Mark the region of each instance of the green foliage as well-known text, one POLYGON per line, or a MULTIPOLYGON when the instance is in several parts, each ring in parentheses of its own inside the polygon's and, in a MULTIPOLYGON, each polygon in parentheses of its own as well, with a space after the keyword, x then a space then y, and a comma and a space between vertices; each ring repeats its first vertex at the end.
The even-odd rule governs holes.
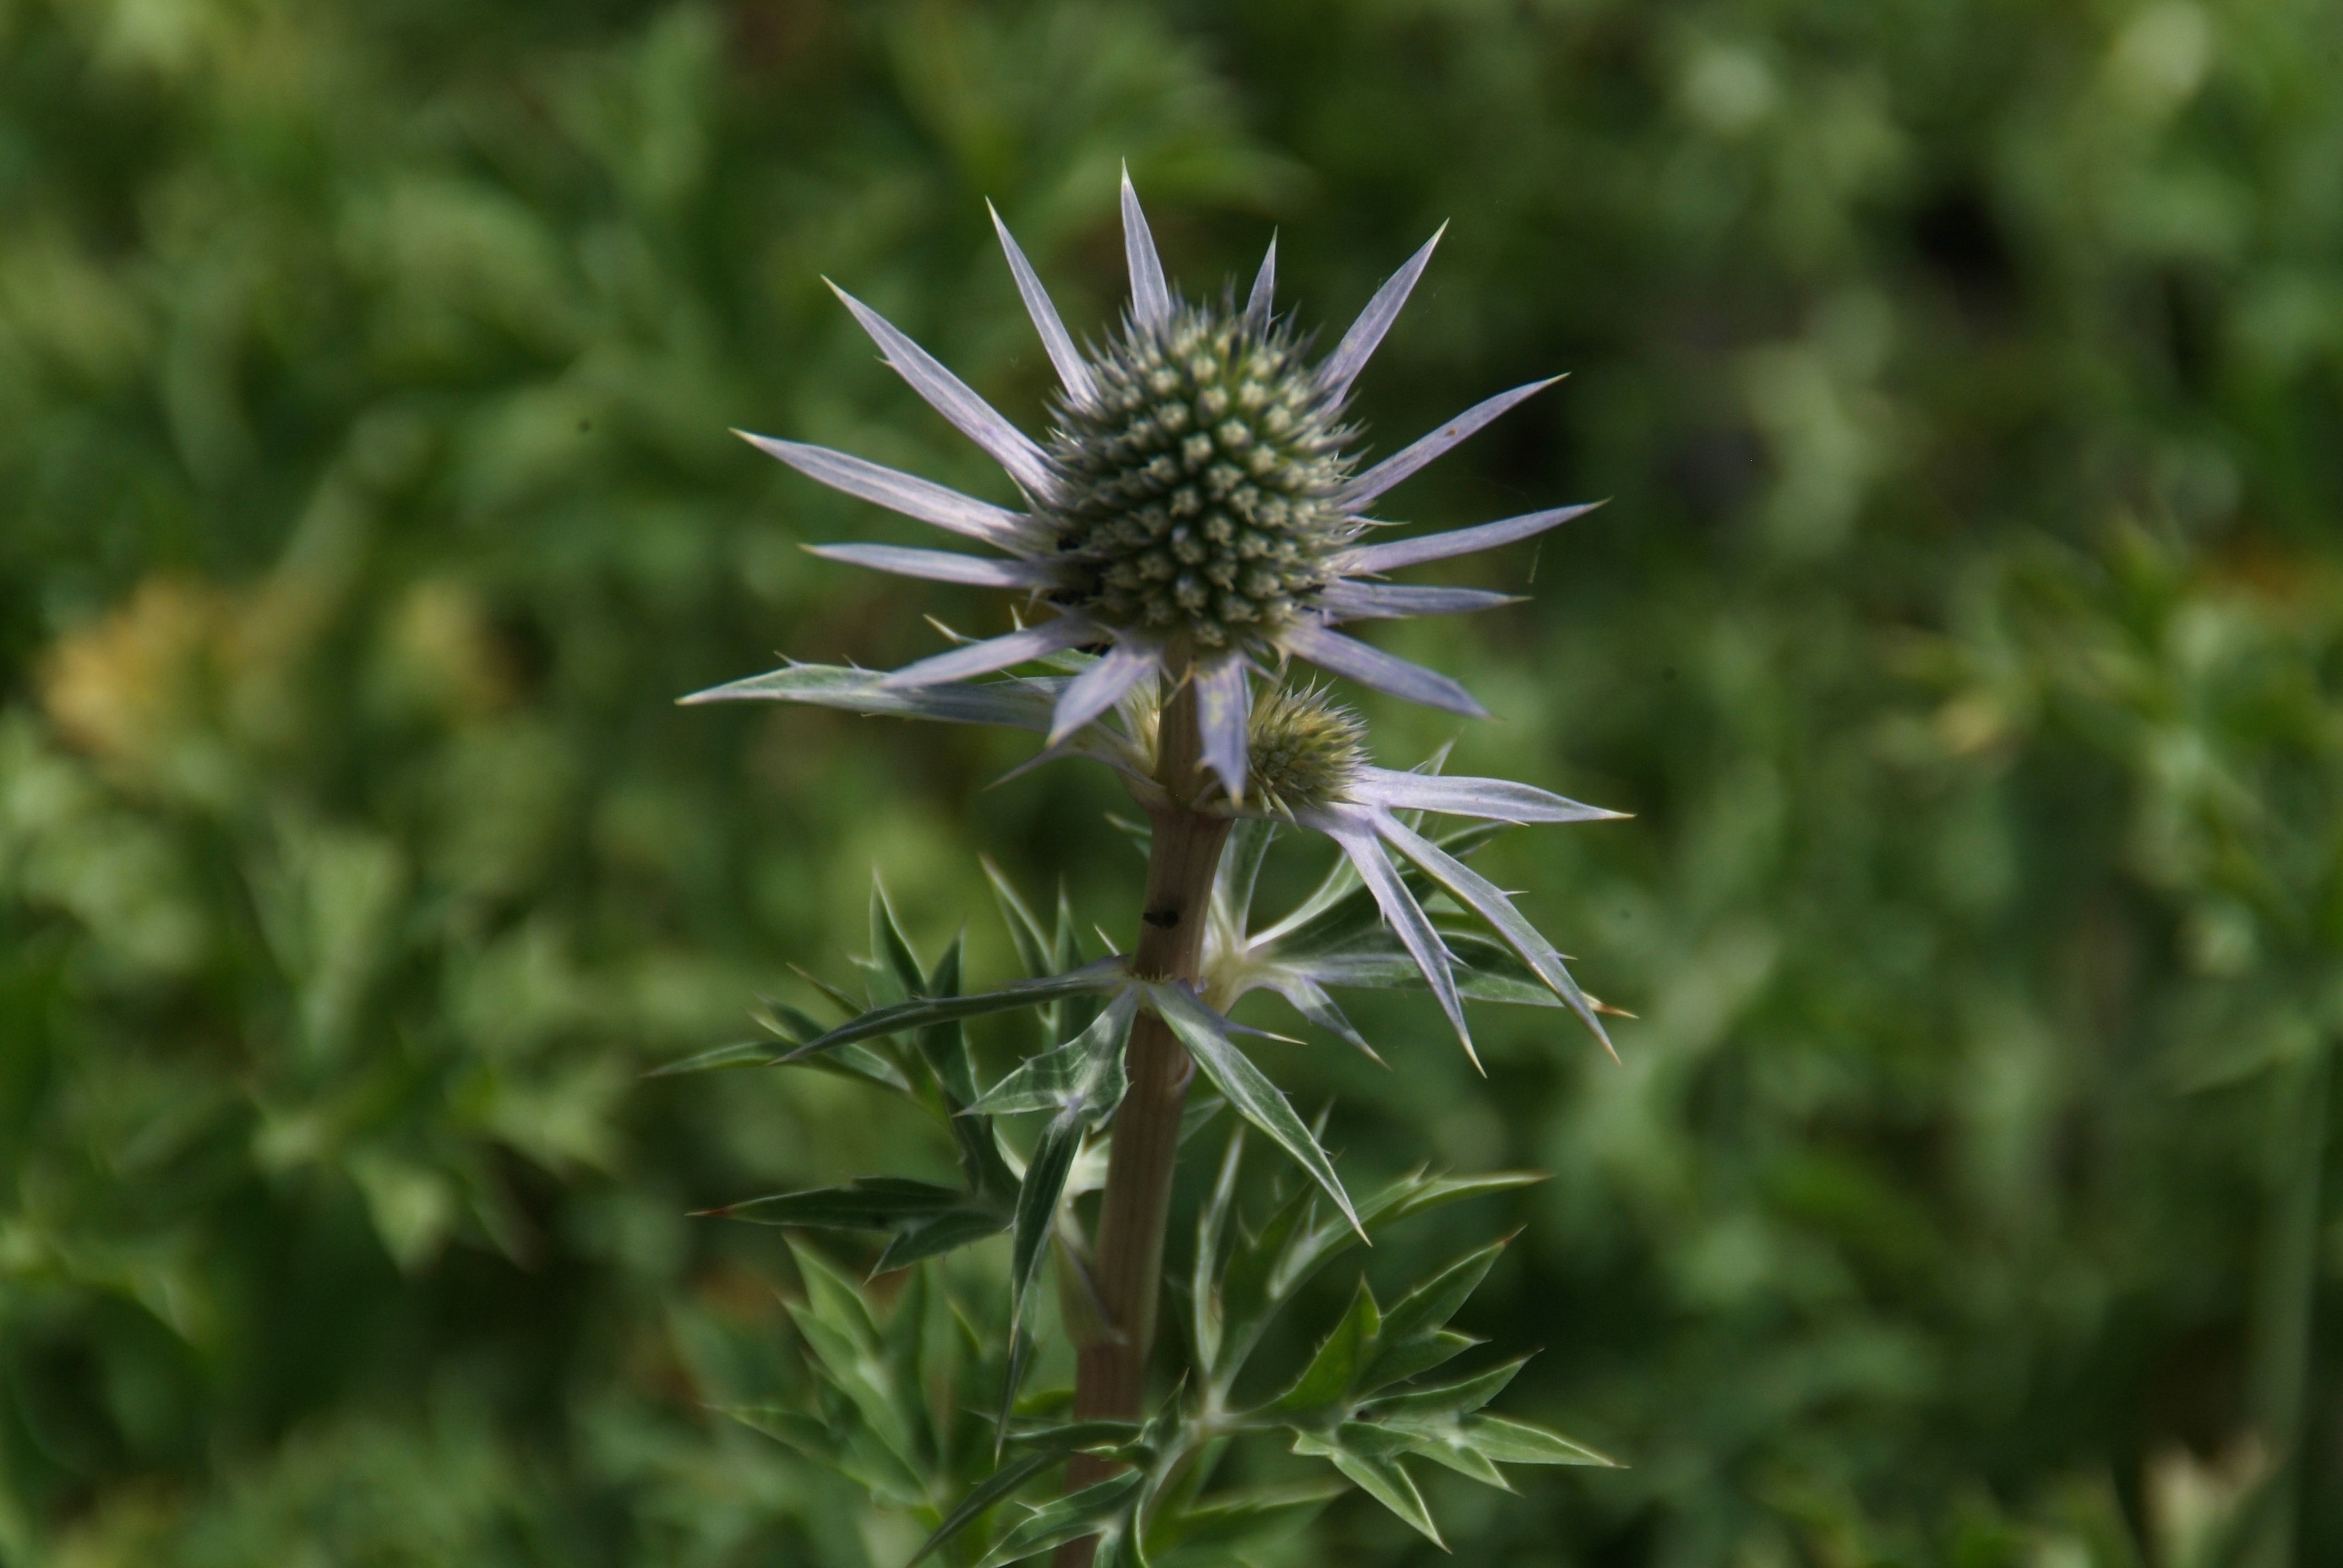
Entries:
MULTIPOLYGON (((1111 1563, 1208 1563, 1299 1527, 1341 1490, 1323 1482, 1213 1485, 1259 1439, 1276 1438, 1294 1454, 1320 1460, 1436 1542, 1441 1539, 1403 1459, 1417 1455, 1493 1486, 1508 1487, 1497 1463, 1610 1466, 1612 1461, 1544 1427, 1483 1411, 1522 1368, 1520 1358, 1454 1382, 1416 1381, 1475 1342, 1448 1328, 1503 1248, 1502 1242, 1468 1254, 1403 1292, 1385 1314, 1363 1278, 1348 1309, 1297 1367, 1250 1366, 1251 1381, 1284 1391, 1252 1403, 1231 1400, 1272 1322, 1312 1275, 1369 1232, 1458 1201, 1518 1187, 1518 1174, 1457 1180, 1413 1174, 1377 1191, 1350 1217, 1322 1217, 1313 1188, 1277 1197, 1258 1229, 1235 1211, 1244 1134, 1231 1136, 1213 1197, 1199 1217, 1192 1296, 1199 1377, 1143 1424, 1026 1414, 1010 1421, 990 1473, 959 1477, 936 1458, 953 1446, 934 1409, 979 1409, 973 1391, 940 1408, 933 1391, 949 1387, 976 1345, 1008 1342, 996 1318, 987 1332, 982 1314, 952 1318, 958 1334, 922 1333, 921 1314, 935 1315, 924 1268, 888 1315, 817 1255, 798 1251, 809 1301, 793 1311, 825 1391, 821 1412, 761 1407, 730 1414, 935 1523, 918 1557, 941 1553, 987 1568, 1029 1559, 1085 1534, 1101 1536, 1100 1559, 1111 1563), (1075 1452, 1116 1461, 1122 1468, 1092 1484, 1027 1503, 1015 1501, 1075 1452)), ((1029 1408, 1061 1409, 1063 1392, 1031 1396, 1029 1408)))
MULTIPOLYGON (((1430 1456, 1398 1462, 1461 1559, 1513 1563, 2189 1563, 2337 1553, 2336 688, 2343 658, 2343 316, 2331 5, 2127 0, 2089 7, 1825 0, 1463 4, 398 5, 13 0, 0 8, 0 1561, 30 1563, 900 1564, 926 1533, 710 1408, 834 1409, 773 1289, 812 1302, 770 1231, 682 1214, 886 1169, 957 1196, 971 1190, 920 1042, 827 1048, 798 1072, 641 1073, 738 1039, 787 954, 839 973, 875 858, 924 953, 987 891, 968 839, 1026 887, 1071 885, 1011 942, 971 930, 963 990, 1072 968, 1072 910, 1126 910, 1137 881, 1102 780, 1055 767, 965 801, 1032 749, 976 729, 668 708, 774 653, 886 668, 937 646, 872 583, 794 548, 892 526, 778 475, 725 429, 786 427, 1005 500, 975 457, 894 385, 818 280, 827 271, 919 335, 1031 430, 1047 380, 980 209, 990 195, 1091 331, 1118 302, 1111 173, 1127 156, 1183 274, 1236 273, 1280 224, 1287 291, 1338 321, 1443 217, 1443 252, 1361 392, 1379 453, 1497 387, 1567 368, 1573 378, 1393 497, 1386 516, 1475 522, 1529 495, 1614 495, 1569 542, 1455 570, 1535 603, 1389 639, 1460 673, 1503 719, 1458 740, 1458 767, 1535 779, 1638 813, 1602 837, 1506 834, 1473 858, 1624 1007, 1619 1067, 1581 1052, 1551 1010, 1482 1010, 1483 1082, 1411 998, 1361 1019, 1391 1060, 1247 1042, 1296 1106, 1337 1105, 1321 1138, 1357 1194, 1414 1165, 1538 1164, 1556 1179, 1489 1199, 1525 1229, 1457 1321, 1504 1349, 1545 1344, 1501 1402, 1635 1461, 1557 1481, 1523 1470, 1500 1509, 1430 1456)), ((1214 1501, 1182 1504, 1184 1551, 1288 1563, 1435 1561, 1414 1533, 1266 1440, 1214 1501), (1253 1524, 1315 1517, 1310 1535, 1262 1545, 1253 1524)), ((1312 1262, 1353 1235, 1332 1210, 1239 1224, 1229 1189, 1220 1303, 1186 1302, 1192 1338, 1297 1373, 1323 1331, 1354 1298, 1312 1262)), ((1007 1308, 1010 1238, 931 1260, 926 1322, 1007 1308)), ((997 1430, 972 1414, 943 1438, 917 1411, 922 1509, 991 1470, 997 1430)), ((1372 1254, 1392 1310, 1458 1245, 1391 1231, 1372 1254)), ((1381 762, 1407 766, 1453 737, 1445 722, 1371 704, 1381 762)), ((770 1060, 827 1031, 776 1001, 765 1040, 708 1064, 770 1060)), ((1525 975, 1484 942, 1466 993, 1530 1000, 1525 975)), ((1003 629, 998 608, 940 587, 921 606, 970 630, 1003 629)), ((956 1387, 992 1412, 1008 1369, 970 1357, 956 1387)), ((972 1014, 980 1069, 1034 1041, 972 1014)), ((1273 860, 1259 875, 1281 909, 1309 879, 1273 860)))

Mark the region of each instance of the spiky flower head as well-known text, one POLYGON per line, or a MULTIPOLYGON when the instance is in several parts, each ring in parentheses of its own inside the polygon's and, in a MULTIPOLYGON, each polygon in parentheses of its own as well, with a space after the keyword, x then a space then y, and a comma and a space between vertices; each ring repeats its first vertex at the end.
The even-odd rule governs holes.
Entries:
POLYGON ((1250 775, 1244 804, 1249 810, 1290 820, 1298 813, 1327 809, 1350 800, 1365 762, 1365 725, 1354 712, 1332 701, 1323 689, 1280 687, 1271 691, 1255 708, 1250 728, 1250 775))
POLYGON ((1161 637, 1182 636, 1206 655, 1280 629, 1311 610, 1334 575, 1333 556, 1359 532, 1338 502, 1352 467, 1343 449, 1342 399, 1306 365, 1292 327, 1236 312, 1232 300, 1217 308, 1182 304, 1166 321, 1131 320, 1091 359, 1091 396, 1061 397, 1052 454, 1066 476, 1059 502, 1047 508, 1070 578, 1053 599, 1112 628, 1161 637))
POLYGON ((1121 329, 1088 355, 1077 347, 1031 266, 994 214, 1012 276, 1060 379, 1058 430, 1046 448, 1021 431, 875 311, 840 292, 891 365, 927 401, 1002 465, 1028 502, 1019 513, 845 454, 763 436, 746 437, 779 460, 835 488, 989 545, 1007 558, 873 545, 815 546, 815 554, 911 577, 1022 590, 1051 617, 892 671, 886 683, 898 690, 965 679, 1085 646, 1107 645, 1107 655, 1058 696, 1049 736, 1055 746, 1100 718, 1145 678, 1175 672, 1197 682, 1204 762, 1232 797, 1245 791, 1252 674, 1293 656, 1373 689, 1477 718, 1485 711, 1459 683, 1332 629, 1344 622, 1463 612, 1510 602, 1509 596, 1471 588, 1386 586, 1382 573, 1528 538, 1591 508, 1567 506, 1439 534, 1372 544, 1364 508, 1435 457, 1548 384, 1543 380, 1491 397, 1364 472, 1354 474, 1344 413, 1356 381, 1429 261, 1437 234, 1383 286, 1330 354, 1312 365, 1291 325, 1274 317, 1274 243, 1242 308, 1184 304, 1171 289, 1127 173, 1121 197, 1132 302, 1121 329))

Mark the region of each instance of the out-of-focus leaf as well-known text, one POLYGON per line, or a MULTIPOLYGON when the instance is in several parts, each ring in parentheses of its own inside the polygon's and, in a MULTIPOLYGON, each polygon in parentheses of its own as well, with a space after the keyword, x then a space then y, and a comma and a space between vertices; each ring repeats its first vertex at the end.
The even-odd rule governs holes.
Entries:
POLYGON ((981 1561, 979 1568, 996 1568, 1032 1557, 1069 1541, 1097 1533, 1101 1527, 1122 1515, 1138 1496, 1146 1479, 1141 1472, 1127 1471, 1042 1505, 1004 1534, 981 1561))
POLYGON ((1394 1452, 1386 1434, 1356 1424, 1341 1427, 1330 1436, 1301 1435, 1294 1442, 1293 1452, 1327 1458, 1345 1476, 1435 1544, 1446 1547, 1413 1481, 1394 1452))
POLYGON ((1355 1289, 1350 1307, 1325 1337, 1299 1377, 1269 1408, 1282 1416, 1304 1416, 1343 1401, 1360 1381, 1377 1349, 1384 1320, 1364 1279, 1355 1289))
POLYGON ((1126 982, 1121 960, 1110 959, 1044 980, 1022 982, 997 991, 945 999, 922 999, 875 1009, 779 1057, 781 1063, 793 1062, 847 1042, 897 1033, 938 1023, 1037 1006, 1060 998, 1111 993, 1126 982))

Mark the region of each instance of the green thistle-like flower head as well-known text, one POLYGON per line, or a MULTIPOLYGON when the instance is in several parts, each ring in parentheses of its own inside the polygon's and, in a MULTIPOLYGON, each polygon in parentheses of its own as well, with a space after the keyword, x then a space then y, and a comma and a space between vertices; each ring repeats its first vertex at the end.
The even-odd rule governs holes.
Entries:
POLYGON ((1064 397, 1052 454, 1066 477, 1047 513, 1057 522, 1061 559, 1074 569, 1058 601, 1107 626, 1187 637, 1201 652, 1282 628, 1333 579, 1332 556, 1358 532, 1336 499, 1350 473, 1339 394, 1320 381, 1289 327, 1238 312, 1231 300, 1217 308, 1184 305, 1153 324, 1132 320, 1091 359, 1089 395, 1064 397))
POLYGON ((1322 689, 1280 687, 1256 704, 1250 724, 1250 769, 1245 805, 1252 809, 1291 819, 1297 813, 1326 809, 1349 801, 1365 758, 1365 725, 1354 712, 1332 701, 1322 689))

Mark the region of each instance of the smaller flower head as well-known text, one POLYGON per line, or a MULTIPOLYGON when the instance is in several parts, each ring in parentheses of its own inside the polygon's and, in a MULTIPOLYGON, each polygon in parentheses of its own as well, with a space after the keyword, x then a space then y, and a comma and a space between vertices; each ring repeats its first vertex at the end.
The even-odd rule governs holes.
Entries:
POLYGON ((1322 689, 1281 688, 1274 689, 1255 707, 1250 729, 1251 769, 1244 806, 1252 812, 1290 820, 1299 812, 1328 809, 1348 800, 1365 759, 1365 726, 1355 713, 1332 701, 1322 689))

